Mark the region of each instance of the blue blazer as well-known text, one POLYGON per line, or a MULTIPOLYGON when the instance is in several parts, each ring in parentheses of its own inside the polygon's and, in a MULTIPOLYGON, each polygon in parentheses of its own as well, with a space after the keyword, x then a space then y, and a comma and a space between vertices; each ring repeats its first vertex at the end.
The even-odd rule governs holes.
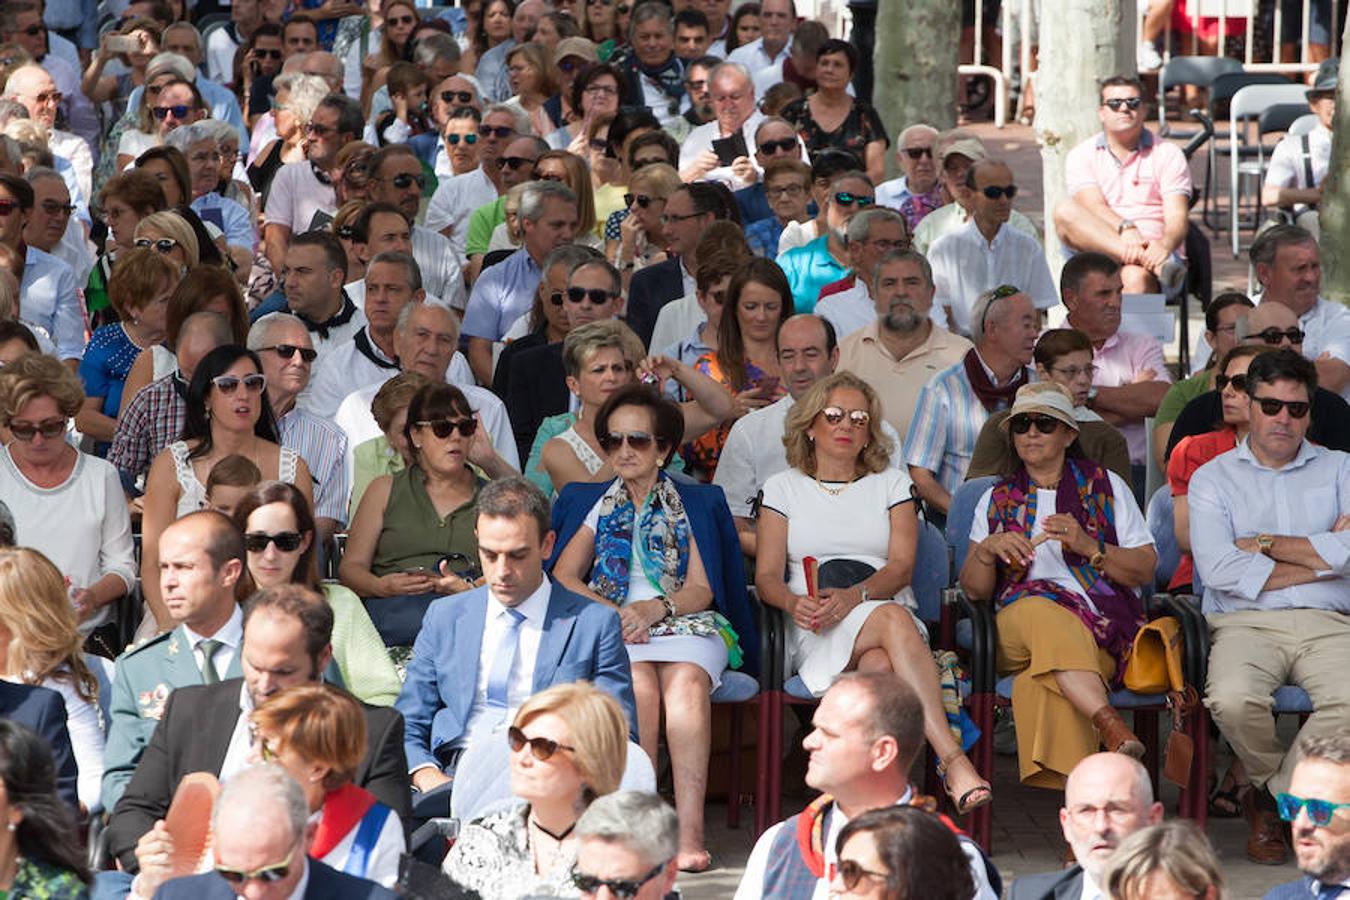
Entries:
MULTIPOLYGON (((309 875, 304 896, 305 900, 392 900, 398 895, 374 882, 345 874, 313 859, 308 859, 309 875)), ((171 879, 163 884, 153 896, 158 900, 235 900, 236 894, 233 888, 214 871, 202 874, 171 879)))
POLYGON ((77 767, 67 727, 67 714, 63 698, 57 691, 43 687, 0 681, 0 718, 10 719, 30 728, 47 742, 53 754, 58 794, 70 807, 73 812, 78 812, 79 805, 76 791, 77 767))
MULTIPOLYGON (((672 479, 690 520, 691 530, 714 594, 714 607, 732 623, 745 658, 741 670, 757 678, 759 667, 759 635, 747 591, 742 554, 733 519, 721 487, 672 479)), ((550 573, 563 549, 583 523, 586 516, 612 483, 575 482, 565 486, 555 501, 552 513, 552 524, 557 536, 552 557, 545 567, 550 573)))
MULTIPOLYGON (((405 746, 409 771, 425 764, 440 765, 435 752, 463 736, 478 682, 478 666, 489 598, 486 586, 475 590, 436 599, 429 607, 414 646, 414 656, 396 706, 405 718, 405 746)), ((627 714, 631 733, 635 735, 637 719, 630 667, 617 612, 553 583, 534 671, 533 685, 535 692, 559 683, 587 680, 614 696, 627 714)))
POLYGON ((1313 900, 1316 895, 1313 888, 1313 878, 1305 876, 1297 880, 1278 885, 1269 890, 1264 896, 1264 900, 1313 900))

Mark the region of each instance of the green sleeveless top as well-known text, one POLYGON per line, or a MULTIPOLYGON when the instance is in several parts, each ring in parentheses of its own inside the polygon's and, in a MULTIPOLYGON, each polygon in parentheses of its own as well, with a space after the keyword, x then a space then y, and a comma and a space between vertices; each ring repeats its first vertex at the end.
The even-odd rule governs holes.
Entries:
POLYGON ((392 475, 392 483, 371 567, 372 574, 379 576, 418 567, 434 570, 440 558, 451 553, 462 553, 472 560, 477 560, 477 546, 474 532, 477 494, 486 482, 475 476, 474 499, 453 510, 443 518, 438 516, 425 487, 426 479, 424 471, 415 465, 392 475))

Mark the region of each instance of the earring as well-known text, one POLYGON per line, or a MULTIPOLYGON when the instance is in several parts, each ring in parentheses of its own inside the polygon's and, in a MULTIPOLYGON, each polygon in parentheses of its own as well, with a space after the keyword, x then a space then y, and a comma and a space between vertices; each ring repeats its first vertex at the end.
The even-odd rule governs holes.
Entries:
POLYGON ((16 831, 16 823, 12 822, 8 822, 6 827, 7 831, 12 833, 16 831))
POLYGON ((808 434, 808 440, 810 443, 814 443, 815 441, 814 435, 812 435, 808 434))

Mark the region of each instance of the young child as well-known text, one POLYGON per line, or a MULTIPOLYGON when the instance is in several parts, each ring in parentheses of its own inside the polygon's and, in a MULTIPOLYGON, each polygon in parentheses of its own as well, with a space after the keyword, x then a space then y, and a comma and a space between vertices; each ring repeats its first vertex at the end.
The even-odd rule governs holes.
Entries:
POLYGON ((428 77, 422 70, 412 63, 400 61, 393 64, 387 72, 386 83, 392 107, 376 117, 375 126, 379 147, 392 143, 404 143, 411 137, 424 133, 433 127, 427 116, 430 82, 428 77))
POLYGON ((210 508, 232 517, 234 508, 247 492, 262 481, 262 474, 256 465, 246 457, 239 455, 229 455, 220 460, 210 471, 206 484, 206 499, 210 508))

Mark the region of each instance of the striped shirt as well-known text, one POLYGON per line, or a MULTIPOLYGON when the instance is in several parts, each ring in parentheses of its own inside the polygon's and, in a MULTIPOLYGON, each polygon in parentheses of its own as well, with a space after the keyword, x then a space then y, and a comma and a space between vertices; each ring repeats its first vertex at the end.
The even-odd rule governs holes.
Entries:
POLYGON ((278 421, 279 438, 282 446, 292 449, 304 459, 314 481, 313 489, 316 517, 332 519, 345 524, 349 487, 349 474, 345 462, 347 451, 347 438, 345 433, 330 421, 298 408, 293 408, 278 421))

